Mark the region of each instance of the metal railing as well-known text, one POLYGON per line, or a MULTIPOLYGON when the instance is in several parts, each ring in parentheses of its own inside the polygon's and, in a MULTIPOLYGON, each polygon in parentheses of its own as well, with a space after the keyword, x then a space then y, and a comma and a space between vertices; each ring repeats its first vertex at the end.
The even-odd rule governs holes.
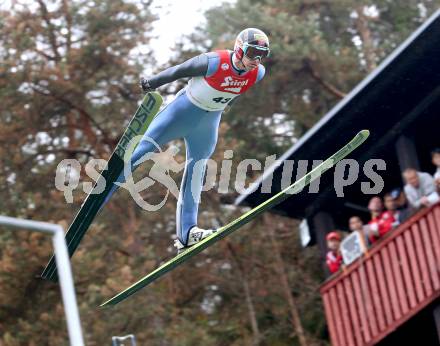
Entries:
POLYGON ((59 280, 65 312, 70 343, 73 346, 84 346, 83 338, 75 293, 73 280, 67 248, 65 241, 63 228, 59 225, 50 223, 14 218, 0 215, 0 225, 16 228, 31 230, 51 235, 54 248, 59 280))
POLYGON ((322 285, 320 289, 333 346, 365 346, 375 344, 415 315, 440 296, 440 203, 414 215, 396 229, 390 232, 380 240, 365 254, 349 265, 341 272, 333 276, 322 285))

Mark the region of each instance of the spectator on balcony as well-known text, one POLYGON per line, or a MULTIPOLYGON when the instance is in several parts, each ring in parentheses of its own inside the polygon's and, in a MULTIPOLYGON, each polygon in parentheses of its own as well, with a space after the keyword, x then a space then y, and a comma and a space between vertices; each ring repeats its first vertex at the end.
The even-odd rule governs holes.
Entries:
POLYGON ((419 172, 412 168, 408 168, 403 172, 403 176, 406 183, 404 190, 409 203, 413 208, 418 209, 422 207, 428 207, 434 204, 440 200, 440 198, 436 190, 434 179, 429 173, 419 172))
POLYGON ((386 211, 390 213, 393 217, 394 218, 394 222, 392 223, 392 227, 395 228, 401 223, 401 216, 402 214, 400 210, 398 210, 397 206, 397 202, 396 200, 398 196, 394 195, 391 192, 384 195, 384 204, 386 211))
POLYGON ((364 225, 363 221, 362 220, 359 216, 351 216, 349 220, 349 228, 350 232, 359 232, 363 235, 367 245, 369 245, 368 232, 368 226, 364 225))
POLYGON ((364 232, 364 225, 362 219, 358 216, 351 216, 349 220, 349 228, 350 232, 358 231, 363 232, 364 232))
POLYGON ((391 196, 395 201, 398 213, 398 220, 401 224, 413 214, 414 210, 408 203, 406 196, 404 192, 401 188, 394 188, 390 193, 391 196))
POLYGON ((436 183, 437 192, 440 192, 440 146, 439 148, 435 148, 431 153, 432 162, 436 167, 436 171, 434 175, 435 185, 436 183))
POLYGON ((380 197, 375 196, 369 201, 368 208, 371 214, 371 219, 368 224, 368 238, 370 243, 372 244, 391 230, 395 221, 394 217, 392 213, 388 211, 383 211, 383 205, 382 201, 380 197))
POLYGON ((326 257, 326 263, 331 274, 336 273, 341 267, 343 259, 340 250, 341 237, 338 231, 333 231, 328 233, 326 237, 328 251, 326 257))

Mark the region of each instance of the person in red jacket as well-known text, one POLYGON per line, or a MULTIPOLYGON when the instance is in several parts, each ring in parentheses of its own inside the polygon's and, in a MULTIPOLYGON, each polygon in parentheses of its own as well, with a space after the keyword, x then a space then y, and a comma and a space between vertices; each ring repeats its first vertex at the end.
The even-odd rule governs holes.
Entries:
POLYGON ((369 203, 368 208, 371 214, 371 219, 368 224, 368 230, 369 240, 372 245, 375 242, 380 238, 391 230, 396 221, 392 212, 390 211, 383 211, 383 204, 381 198, 376 196, 371 199, 369 203))
POLYGON ((331 274, 338 272, 341 267, 343 259, 340 251, 341 236, 337 231, 333 231, 328 233, 326 237, 327 243, 327 247, 329 250, 326 256, 326 263, 331 274))

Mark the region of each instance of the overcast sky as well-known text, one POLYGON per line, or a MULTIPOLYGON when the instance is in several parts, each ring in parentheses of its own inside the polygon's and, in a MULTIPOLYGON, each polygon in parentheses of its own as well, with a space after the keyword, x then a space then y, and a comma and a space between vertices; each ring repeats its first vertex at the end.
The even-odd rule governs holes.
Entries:
MULTIPOLYGON (((153 0, 153 12, 158 15, 158 20, 154 24, 154 35, 158 37, 150 43, 154 50, 156 58, 159 64, 164 64, 172 53, 172 48, 176 42, 184 36, 190 34, 196 27, 205 22, 203 12, 214 6, 218 6, 224 2, 235 2, 235 0, 153 0)), ((0 0, 0 9, 9 9, 13 0, 0 0)), ((31 6, 37 4, 35 0, 22 0, 22 2, 31 6)))
POLYGON ((173 0, 154 0, 153 4, 155 8, 154 12, 158 14, 159 18, 155 23, 154 34, 159 36, 151 44, 155 52, 156 58, 159 63, 165 63, 172 52, 172 45, 183 36, 192 32, 196 27, 204 22, 203 12, 214 6, 218 6, 223 2, 234 2, 235 0, 173 0))

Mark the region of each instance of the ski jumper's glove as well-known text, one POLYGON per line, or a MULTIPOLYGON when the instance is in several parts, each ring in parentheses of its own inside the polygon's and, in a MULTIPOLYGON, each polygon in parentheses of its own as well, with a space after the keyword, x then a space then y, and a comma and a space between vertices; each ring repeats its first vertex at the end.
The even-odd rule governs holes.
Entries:
POLYGON ((140 81, 140 85, 143 91, 146 93, 156 90, 150 85, 150 81, 147 79, 142 77, 140 81))

